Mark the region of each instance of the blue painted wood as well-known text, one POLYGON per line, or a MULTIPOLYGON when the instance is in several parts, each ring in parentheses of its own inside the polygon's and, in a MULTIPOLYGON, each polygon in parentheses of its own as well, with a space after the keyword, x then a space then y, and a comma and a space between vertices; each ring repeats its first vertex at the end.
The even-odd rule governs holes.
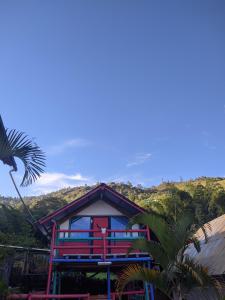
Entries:
POLYGON ((150 284, 150 292, 151 300, 154 300, 155 299, 154 294, 154 288, 153 284, 150 284))
POLYGON ((87 237, 83 238, 59 238, 58 241, 67 242, 78 242, 83 241, 96 240, 100 240, 104 239, 100 237, 101 238, 97 237, 87 237))
POLYGON ((149 300, 149 292, 148 283, 146 282, 144 282, 145 296, 145 300, 149 300))
POLYGON ((132 262, 145 261, 145 262, 153 260, 149 257, 138 257, 136 258, 113 258, 104 260, 102 259, 75 259, 57 258, 53 259, 53 262, 70 263, 74 262, 81 263, 93 263, 106 261, 107 262, 132 262))
POLYGON ((144 240, 145 238, 130 237, 108 237, 105 239, 110 240, 119 240, 117 241, 123 240, 121 241, 125 240, 127 241, 128 240, 144 240))
MULTIPOLYGON (((154 300, 155 299, 154 294, 154 288, 153 284, 150 283, 149 285, 150 295, 150 300, 154 300)), ((151 269, 151 262, 150 260, 147 264, 149 269, 151 269)))
POLYGON ((110 272, 110 266, 108 266, 107 269, 107 299, 110 300, 111 300, 111 287, 110 272))
POLYGON ((57 293, 57 275, 58 275, 56 271, 54 271, 53 274, 53 289, 52 293, 55 294, 57 293))

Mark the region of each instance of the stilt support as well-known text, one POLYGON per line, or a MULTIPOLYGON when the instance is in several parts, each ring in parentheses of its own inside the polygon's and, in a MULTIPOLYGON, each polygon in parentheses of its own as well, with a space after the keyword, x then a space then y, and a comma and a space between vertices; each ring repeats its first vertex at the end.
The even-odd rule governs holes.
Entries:
POLYGON ((150 300, 149 297, 149 287, 147 282, 144 283, 145 295, 145 300, 150 300))
POLYGON ((107 300, 111 300, 111 286, 110 271, 110 266, 107 266, 107 300))
POLYGON ((150 284, 150 294, 151 298, 149 299, 154 300, 155 299, 154 294, 154 289, 153 284, 150 284))
POLYGON ((58 273, 58 294, 61 294, 61 273, 58 273))
POLYGON ((58 278, 57 274, 58 275, 56 271, 54 271, 53 274, 53 294, 57 294, 57 276, 58 278))
MULTIPOLYGON (((154 300, 155 299, 154 294, 154 288, 153 284, 150 283, 149 285, 150 295, 150 300, 154 300)), ((151 262, 148 262, 147 265, 150 270, 151 268, 151 262)))

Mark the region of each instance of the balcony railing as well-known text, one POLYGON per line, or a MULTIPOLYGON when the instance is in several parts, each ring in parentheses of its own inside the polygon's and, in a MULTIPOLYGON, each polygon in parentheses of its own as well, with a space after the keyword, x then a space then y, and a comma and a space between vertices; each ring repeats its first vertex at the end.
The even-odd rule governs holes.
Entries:
POLYGON ((48 294, 32 293, 30 294, 12 294, 7 297, 8 300, 14 300, 19 299, 30 300, 34 299, 38 300, 45 299, 72 299, 85 300, 89 300, 90 298, 90 294, 52 294, 48 294))
MULTIPOLYGON (((88 293, 89 294, 48 294, 32 293, 30 294, 12 294, 7 297, 8 300, 17 300, 21 299, 28 300, 37 299, 35 300, 48 299, 72 299, 87 300, 94 299, 98 298, 98 295, 92 296, 88 293)), ((111 299, 114 300, 121 298, 121 296, 132 296, 143 295, 144 297, 145 291, 143 290, 139 290, 137 291, 124 291, 120 293, 116 293, 116 292, 111 293, 111 299)), ((107 299, 107 295, 100 295, 103 296, 102 299, 107 299)))
POLYGON ((102 256, 103 260, 107 255, 118 253, 116 254, 126 253, 131 246, 131 241, 139 239, 145 239, 150 240, 150 234, 148 229, 128 229, 122 230, 118 229, 116 230, 112 229, 92 230, 78 230, 56 229, 53 235, 53 241, 52 248, 54 251, 54 257, 65 256, 66 254, 70 255, 74 255, 79 253, 79 255, 86 254, 94 254, 102 256), (88 233, 88 237, 84 235, 88 233), (83 232, 84 236, 81 236, 83 232), (73 236, 77 234, 79 236, 73 236))

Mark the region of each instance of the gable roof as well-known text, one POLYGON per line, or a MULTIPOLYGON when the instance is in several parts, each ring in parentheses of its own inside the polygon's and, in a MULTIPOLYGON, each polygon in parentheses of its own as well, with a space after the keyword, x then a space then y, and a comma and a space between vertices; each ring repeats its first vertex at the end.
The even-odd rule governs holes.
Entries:
POLYGON ((79 211, 90 204, 100 199, 105 201, 120 210, 126 215, 130 217, 142 212, 145 212, 145 210, 133 202, 104 183, 102 183, 84 195, 68 204, 61 208, 42 218, 38 222, 40 225, 50 226, 52 220, 58 221, 63 219, 67 216, 71 214, 79 211))

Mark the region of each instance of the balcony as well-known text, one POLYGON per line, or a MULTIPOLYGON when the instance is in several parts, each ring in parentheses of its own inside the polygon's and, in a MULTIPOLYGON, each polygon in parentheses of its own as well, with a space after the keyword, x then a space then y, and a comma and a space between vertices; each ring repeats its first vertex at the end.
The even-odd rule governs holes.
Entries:
POLYGON ((75 230, 53 229, 52 244, 52 250, 53 260, 60 262, 63 258, 68 260, 77 262, 85 260, 89 260, 106 261, 109 257, 111 262, 114 259, 118 260, 126 257, 131 259, 137 257, 149 255, 139 250, 134 250, 128 253, 128 251, 132 244, 132 241, 139 239, 145 239, 150 240, 150 234, 148 229, 137 229, 115 230, 102 228, 97 230, 75 230))

